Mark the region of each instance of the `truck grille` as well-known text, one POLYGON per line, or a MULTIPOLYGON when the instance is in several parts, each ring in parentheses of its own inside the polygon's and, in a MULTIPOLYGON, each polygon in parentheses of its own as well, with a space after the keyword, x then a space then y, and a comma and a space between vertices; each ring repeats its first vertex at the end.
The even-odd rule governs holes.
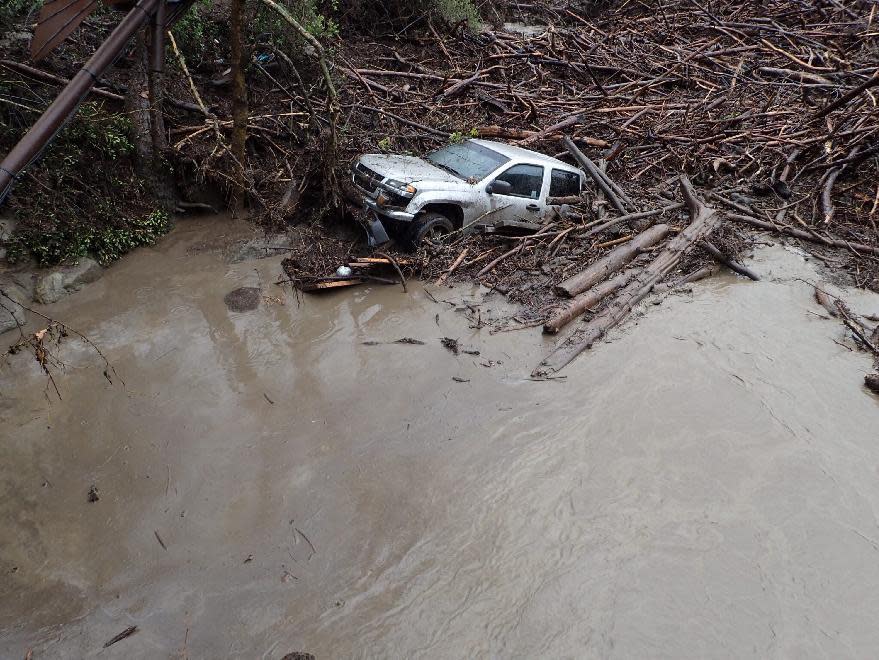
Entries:
POLYGON ((376 195, 379 185, 384 178, 376 172, 358 162, 353 169, 353 181, 357 186, 366 191, 372 196, 376 195))

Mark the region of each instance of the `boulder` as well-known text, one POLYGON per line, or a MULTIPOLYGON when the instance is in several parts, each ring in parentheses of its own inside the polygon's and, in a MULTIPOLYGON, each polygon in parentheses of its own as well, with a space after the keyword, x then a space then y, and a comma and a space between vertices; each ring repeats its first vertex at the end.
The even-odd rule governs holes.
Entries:
POLYGON ((83 258, 75 265, 64 269, 64 288, 78 290, 81 285, 94 282, 102 277, 104 270, 96 261, 90 258, 83 258))
POLYGON ((54 303, 64 296, 66 292, 64 288, 64 274, 60 271, 55 271, 39 278, 35 288, 34 297, 35 302, 46 304, 54 303))
POLYGON ((7 249, 4 244, 9 240, 16 226, 15 220, 8 218, 0 217, 0 260, 5 260, 7 253, 7 249))
MULTIPOLYGON (((17 328, 19 324, 24 325, 26 321, 26 311, 0 295, 0 334, 4 333, 17 328)), ((19 301, 26 304, 27 298, 26 293, 19 287, 13 284, 2 284, 0 288, 3 292, 14 300, 19 301)))
POLYGON ((72 266, 65 267, 42 276, 38 279, 34 293, 34 301, 43 304, 49 304, 57 301, 66 294, 80 289, 83 284, 94 282, 102 276, 104 269, 94 260, 90 258, 82 258, 78 263, 72 266))
POLYGON ((259 305, 261 298, 261 289, 256 287, 242 287, 229 292, 224 298, 224 302, 229 310, 236 312, 242 312, 255 310, 259 305))

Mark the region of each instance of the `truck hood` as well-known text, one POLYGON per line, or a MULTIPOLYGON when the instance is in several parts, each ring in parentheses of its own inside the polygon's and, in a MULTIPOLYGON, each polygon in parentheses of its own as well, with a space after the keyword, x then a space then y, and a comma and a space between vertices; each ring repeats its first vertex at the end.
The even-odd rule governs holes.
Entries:
POLYGON ((463 185, 468 185, 463 180, 419 157, 402 155, 376 154, 366 154, 360 157, 359 162, 384 177, 388 177, 402 182, 415 184, 424 182, 436 184, 439 189, 456 188, 463 185))

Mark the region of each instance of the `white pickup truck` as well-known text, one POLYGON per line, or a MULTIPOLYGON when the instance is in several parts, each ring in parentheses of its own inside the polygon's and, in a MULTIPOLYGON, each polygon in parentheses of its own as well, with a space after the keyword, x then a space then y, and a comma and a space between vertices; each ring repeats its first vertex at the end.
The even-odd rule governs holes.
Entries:
POLYGON ((529 150, 493 141, 470 139, 435 150, 423 157, 381 154, 364 154, 352 166, 352 179, 366 206, 377 214, 372 233, 381 234, 386 227, 414 246, 424 240, 435 240, 452 231, 477 225, 519 221, 540 222, 548 209, 547 198, 580 195, 585 176, 580 169, 554 158, 529 150))

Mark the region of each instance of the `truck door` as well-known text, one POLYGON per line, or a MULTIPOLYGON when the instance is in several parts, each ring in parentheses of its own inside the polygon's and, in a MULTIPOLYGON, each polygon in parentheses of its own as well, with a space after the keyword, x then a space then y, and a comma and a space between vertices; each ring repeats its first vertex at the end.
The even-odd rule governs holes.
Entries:
POLYGON ((509 183, 512 187, 509 194, 494 194, 490 195, 491 212, 486 219, 492 223, 499 221, 513 221, 540 222, 546 210, 544 184, 544 167, 528 164, 518 164, 510 167, 494 179, 509 183))

